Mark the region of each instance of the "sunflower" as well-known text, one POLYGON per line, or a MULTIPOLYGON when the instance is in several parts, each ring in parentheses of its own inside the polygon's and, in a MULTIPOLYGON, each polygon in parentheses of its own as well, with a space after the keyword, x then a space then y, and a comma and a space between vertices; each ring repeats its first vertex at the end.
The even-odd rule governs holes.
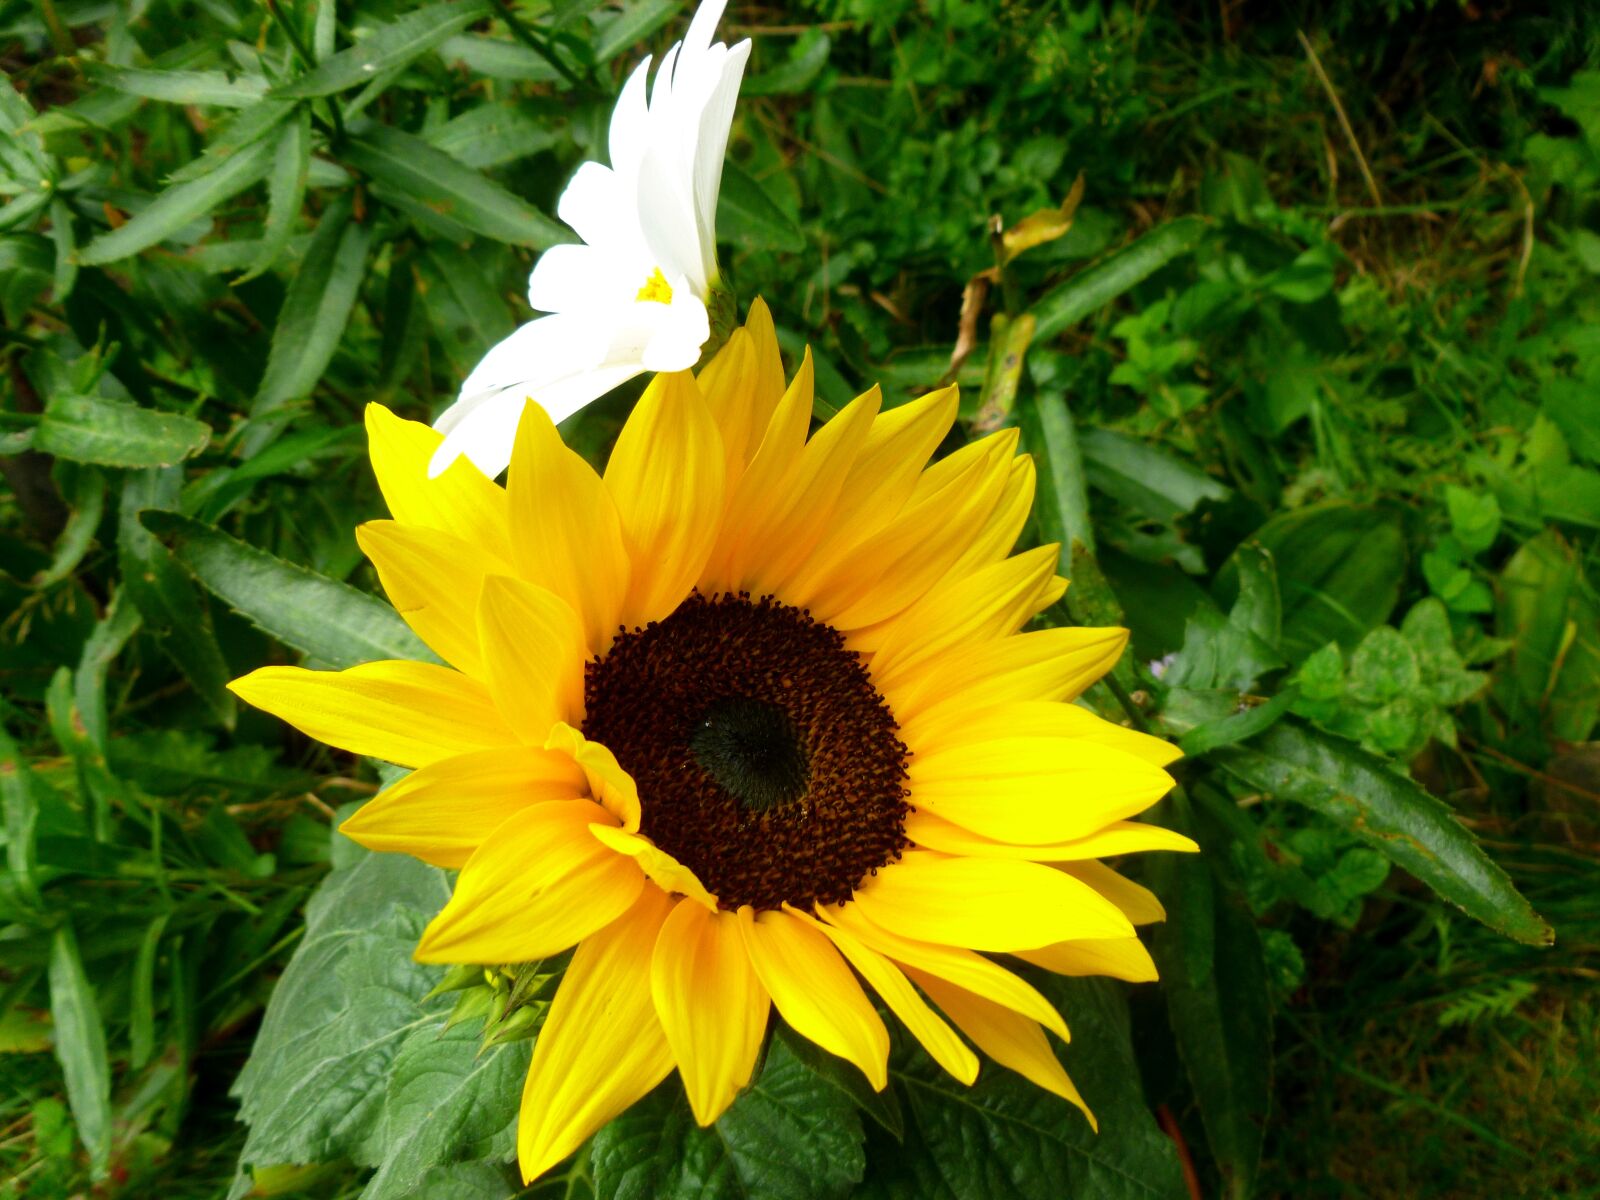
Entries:
POLYGON ((704 372, 657 375, 622 430, 602 477, 566 446, 542 409, 527 405, 503 490, 464 459, 428 477, 440 434, 373 405, 367 410, 373 467, 394 519, 364 524, 357 535, 397 610, 446 664, 383 660, 336 673, 266 666, 232 684, 240 697, 334 746, 415 769, 342 825, 357 842, 460 871, 451 900, 425 930, 415 955, 422 962, 498 964, 538 960, 575 948, 537 1040, 522 1100, 517 1149, 524 1178, 536 1178, 676 1069, 698 1122, 711 1124, 751 1079, 771 1013, 884 1088, 890 1039, 868 988, 946 1071, 970 1084, 980 1067, 972 1046, 1088 1112, 1045 1035, 1067 1039, 1068 1027, 1044 995, 989 954, 1011 955, 1058 974, 1155 978, 1133 925, 1163 916, 1155 897, 1095 859, 1145 849, 1194 849, 1185 837, 1129 819, 1167 791, 1172 747, 1069 703, 1119 658, 1124 630, 1022 627, 1063 593, 1053 545, 1010 554, 1032 504, 1034 467, 1005 430, 927 464, 957 416, 954 388, 884 411, 874 388, 809 437, 814 371, 808 354, 787 387, 770 316, 760 301, 704 372))

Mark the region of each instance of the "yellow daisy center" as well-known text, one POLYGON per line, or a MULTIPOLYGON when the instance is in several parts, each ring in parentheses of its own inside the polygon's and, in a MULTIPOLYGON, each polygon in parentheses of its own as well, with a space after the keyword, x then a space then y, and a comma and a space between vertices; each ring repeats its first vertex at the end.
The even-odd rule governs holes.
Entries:
POLYGON ((642 302, 656 302, 664 304, 670 304, 674 292, 661 269, 657 266, 636 295, 636 300, 642 302))
POLYGON ((694 872, 725 910, 844 903, 867 877, 896 859, 906 846, 906 754, 894 717, 838 631, 774 599, 724 595, 709 599, 696 593, 662 621, 619 635, 604 657, 587 664, 584 736, 605 743, 637 783, 642 805, 641 832, 694 872))

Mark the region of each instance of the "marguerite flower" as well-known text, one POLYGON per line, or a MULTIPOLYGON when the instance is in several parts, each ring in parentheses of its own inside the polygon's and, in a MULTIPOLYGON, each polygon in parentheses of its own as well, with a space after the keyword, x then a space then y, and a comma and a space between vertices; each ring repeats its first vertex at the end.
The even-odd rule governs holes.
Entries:
POLYGON ((509 464, 513 437, 526 400, 533 398, 553 421, 560 422, 593 400, 640 373, 682 370, 695 365, 710 334, 708 304, 718 279, 715 220, 726 146, 740 79, 751 49, 748 38, 732 47, 710 41, 726 0, 709 0, 697 11, 684 40, 665 53, 647 98, 648 57, 633 71, 620 96, 609 129, 610 168, 589 161, 580 166, 558 203, 558 215, 583 239, 581 244, 556 246, 542 254, 529 281, 529 304, 549 314, 521 327, 493 348, 464 381, 457 400, 435 423, 444 438, 431 462, 436 475, 463 453, 492 478, 509 464))
POLYGON ((1167 791, 1173 748, 1070 703, 1121 655, 1124 630, 1021 627, 1062 593, 1055 546, 1009 553, 1032 504, 1034 469, 1006 430, 925 465, 957 415, 954 388, 884 412, 874 388, 808 439, 813 377, 809 356, 786 389, 770 318, 761 303, 703 372, 658 375, 625 425, 602 477, 563 444, 549 417, 531 404, 518 431, 504 491, 465 461, 430 479, 438 433, 369 407, 372 464, 395 519, 364 524, 358 534, 396 608, 445 663, 378 661, 338 673, 268 666, 234 683, 239 696, 332 745, 415 768, 342 826, 357 842, 461 870, 451 900, 427 928, 415 954, 424 962, 498 964, 538 960, 576 947, 536 1043, 521 1107, 517 1149, 525 1178, 536 1178, 676 1069, 698 1122, 712 1123, 749 1081, 773 1009, 798 1033, 855 1064, 876 1089, 886 1085, 889 1037, 868 988, 955 1078, 971 1083, 980 1068, 974 1049, 1083 1108, 1046 1035, 1066 1039, 1067 1025, 1041 993, 991 955, 1012 955, 1057 973, 1155 978, 1133 925, 1162 917, 1152 894, 1095 860, 1138 850, 1195 848, 1185 837, 1129 819, 1167 791))

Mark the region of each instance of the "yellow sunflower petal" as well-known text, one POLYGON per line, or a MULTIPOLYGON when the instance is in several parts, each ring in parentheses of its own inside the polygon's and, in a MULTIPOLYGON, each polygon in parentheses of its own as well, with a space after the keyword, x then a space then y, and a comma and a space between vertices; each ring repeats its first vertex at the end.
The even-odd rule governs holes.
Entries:
POLYGON ((340 671, 314 671, 293 667, 263 667, 227 685, 247 703, 281 718, 314 739, 356 753, 416 768, 455 755, 513 744, 516 739, 499 714, 484 686, 453 670, 436 664, 386 659, 340 671))
POLYGON ((554 593, 527 581, 493 574, 482 581, 476 621, 490 692, 507 725, 525 742, 542 746, 557 722, 582 722, 584 666, 587 656, 582 626, 570 606, 554 593))
MULTIPOLYGON (((990 518, 971 540, 965 551, 950 570, 953 576, 965 575, 985 565, 1002 560, 1011 552, 1032 509, 1036 479, 1035 467, 1031 457, 1024 455, 1010 460, 1006 479, 1001 496, 990 518)), ((1040 605, 1041 609, 1059 599, 1058 592, 1040 605)))
POLYGON ((645 390, 617 440, 604 475, 605 486, 615 501, 632 565, 630 592, 621 622, 633 628, 666 616, 686 597, 698 579, 717 540, 723 511, 726 468, 720 435, 693 376, 685 371, 657 375, 645 390))
POLYGON ((875 923, 853 904, 820 909, 820 915, 831 924, 843 928, 875 950, 907 968, 914 968, 932 974, 1040 1022, 1066 1041, 1069 1036, 1067 1026, 1050 1002, 1029 983, 988 958, 958 946, 940 945, 904 937, 875 923))
POLYGON ((749 905, 738 910, 739 924, 753 967, 780 1014, 794 1030, 826 1050, 855 1064, 877 1091, 886 1087, 889 1041, 886 1028, 833 944, 817 929, 786 912, 770 911, 755 915, 749 905))
POLYGON ((1028 949, 1076 938, 1129 936, 1133 927, 1116 906, 1092 888, 1055 868, 1024 861, 954 857, 913 849, 878 872, 856 891, 852 903, 872 924, 911 940, 993 951, 1028 949))
POLYGON ((640 868, 660 889, 669 894, 684 896, 710 911, 718 911, 717 898, 707 891, 692 869, 680 862, 645 836, 606 824, 596 824, 591 831, 595 838, 614 852, 635 860, 640 868))
POLYGON ((884 412, 875 417, 861 450, 845 479, 835 505, 835 517, 808 558, 785 585, 784 594, 798 607, 812 607, 813 598, 826 590, 829 596, 860 581, 863 565, 877 569, 882 559, 862 562, 861 544, 893 522, 913 493, 921 467, 951 427, 958 409, 958 391, 953 385, 884 412))
MULTIPOLYGON (((764 408, 756 398, 760 389, 758 363, 753 340, 744 329, 737 329, 696 379, 708 408, 717 426, 723 447, 727 487, 734 486, 754 454, 772 414, 772 407, 764 408)), ((782 394, 780 364, 780 385, 771 398, 773 408, 782 394)))
POLYGON ((932 975, 912 970, 910 974, 952 1021, 993 1060, 1017 1072, 1038 1086, 1065 1099, 1081 1110, 1094 1129, 1099 1129, 1094 1116, 1061 1065, 1039 1025, 1009 1009, 966 991, 932 975))
POLYGON ((845 561, 829 568, 813 601, 816 611, 839 629, 851 632, 852 645, 863 650, 875 648, 893 630, 893 618, 921 599, 948 574, 963 551, 988 520, 1002 492, 1016 436, 1014 429, 960 449, 946 461, 959 459, 966 465, 942 487, 924 494, 919 491, 890 522, 857 545, 845 561))
POLYGON ((559 722, 549 732, 543 748, 567 755, 577 764, 588 780, 589 794, 617 819, 622 829, 632 832, 638 831, 641 820, 641 808, 636 783, 617 761, 612 751, 601 743, 588 740, 575 727, 559 722))
POLYGON ((357 542, 377 570, 382 587, 397 612, 428 646, 456 668, 480 681, 484 678, 475 622, 475 605, 488 557, 465 540, 423 526, 373 520, 356 528, 357 542))
POLYGON ((633 905, 645 883, 635 863, 614 854, 591 836, 590 825, 610 817, 590 800, 555 800, 530 806, 512 815, 489 836, 463 867, 451 899, 425 930, 414 955, 418 961, 440 963, 504 963, 536 960, 562 952, 618 918, 633 905))
POLYGON ((1160 768, 1181 757, 1181 751, 1173 743, 1105 720, 1079 705, 1055 701, 1020 700, 995 703, 987 694, 958 695, 926 708, 899 722, 902 739, 909 745, 946 746, 979 742, 997 737, 1014 736, 1070 738, 1093 742, 1132 754, 1160 768))
POLYGON ((1059 869, 1082 881, 1117 906, 1133 924, 1139 925, 1165 921, 1166 913, 1158 897, 1150 890, 1097 861, 1073 861, 1060 864, 1059 869))
POLYGON ((518 426, 508 478, 508 498, 515 561, 521 575, 561 596, 582 619, 589 648, 601 652, 614 636, 630 585, 630 568, 617 509, 603 481, 579 455, 565 446, 545 411, 529 401, 518 426))
POLYGON ((816 921, 790 910, 793 914, 818 928, 830 940, 939 1065, 963 1084, 972 1084, 978 1073, 979 1065, 977 1057, 910 984, 900 967, 838 926, 816 921))
MULTIPOLYGON (((852 401, 839 415, 820 429, 798 454, 790 455, 785 463, 768 463, 766 442, 737 489, 725 523, 723 541, 718 550, 716 579, 725 588, 771 594, 780 592, 788 578, 802 566, 826 530, 841 487, 866 438, 882 399, 875 388, 852 401)), ((803 376, 809 382, 809 358, 803 376)))
POLYGON ((1002 638, 1016 632, 1037 610, 1041 594, 1054 577, 1058 548, 1048 544, 980 569, 967 576, 947 578, 898 617, 894 626, 873 653, 871 669, 881 691, 890 690, 949 651, 966 651, 975 643, 1002 638))
POLYGON ((371 465, 394 520, 451 534, 506 562, 511 561, 511 540, 505 492, 463 457, 436 478, 428 479, 428 462, 444 436, 423 423, 403 419, 375 402, 365 408, 371 465))
MULTIPOLYGON (((776 409, 785 391, 785 378, 781 353, 772 316, 764 301, 758 296, 751 304, 743 327, 749 337, 756 364, 755 385, 746 402, 752 405, 756 413, 769 419, 776 409)), ((756 426, 758 443, 764 432, 765 422, 756 426)))
POLYGON ((770 1000, 750 963, 734 914, 708 910, 697 904, 679 904, 663 924, 652 956, 651 987, 656 1011, 675 1059, 694 1116, 702 1127, 715 1121, 750 1080, 766 1028, 770 1000))
POLYGON ((1077 839, 1153 805, 1174 785, 1166 771, 1117 749, 1075 739, 1036 737, 999 737, 981 742, 914 752, 907 771, 913 805, 997 841, 1041 845, 1077 839))
POLYGON ((371 799, 339 826, 339 831, 371 850, 408 853, 435 866, 461 868, 475 851, 506 819, 534 803, 582 797, 586 779, 569 757, 522 746, 479 751, 439 760, 412 772, 371 799))
POLYGON ((530 1182, 578 1148, 592 1134, 651 1090, 672 1071, 673 1057, 654 1007, 650 984, 651 954, 673 902, 654 889, 645 887, 633 909, 577 946, 538 1038, 523 1093, 517 1131, 519 1163, 524 1182, 530 1182))
POLYGON ((1198 852, 1198 845, 1182 834, 1157 826, 1134 821, 1117 821, 1081 838, 1060 842, 1028 845, 996 840, 973 832, 940 817, 929 811, 917 809, 908 814, 905 823, 905 835, 920 846, 945 853, 977 857, 1015 858, 1048 863, 1058 863, 1158 850, 1186 852, 1198 852))
POLYGON ((925 709, 958 695, 981 695, 994 704, 1017 700, 1073 700, 1113 667, 1127 646, 1128 632, 1119 628, 1053 628, 1014 635, 995 642, 980 642, 949 651, 939 659, 881 689, 900 722, 909 721, 925 709))
POLYGON ((1104 975, 1132 982, 1149 982, 1158 979, 1156 967, 1143 943, 1136 937, 1109 939, 1095 939, 1064 942, 1032 950, 1016 951, 1016 957, 1055 973, 1070 976, 1104 975))

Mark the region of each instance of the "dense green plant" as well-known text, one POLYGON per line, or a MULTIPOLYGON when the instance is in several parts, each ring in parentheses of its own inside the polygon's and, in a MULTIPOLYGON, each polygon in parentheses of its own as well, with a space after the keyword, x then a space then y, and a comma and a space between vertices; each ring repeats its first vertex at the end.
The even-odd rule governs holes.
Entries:
MULTIPOLYGON (((735 290, 769 300, 787 350, 816 349, 821 410, 880 379, 890 403, 958 377, 966 421, 1018 423, 1041 468, 1034 540, 1063 542, 1073 586, 1053 620, 1129 625, 1133 650, 1091 699, 1098 711, 1178 739, 1189 757, 1161 816, 1207 850, 1148 872, 1170 915, 1154 936, 1159 986, 1055 985, 1077 1037, 1065 1060, 1101 1113, 1101 1136, 1059 1122, 999 1072, 958 1097, 910 1046, 896 1048, 894 1087, 876 1098, 801 1040, 774 1039, 759 1086, 708 1133, 665 1088, 583 1150, 549 1194, 1022 1195, 1182 1196, 1181 1144, 1206 1195, 1587 1194, 1596 1182, 1596 934, 1600 595, 1600 25, 1582 2, 1500 14, 1442 4, 1299 6, 1301 11, 827 0, 784 14, 741 5, 729 17, 757 40, 718 221, 735 290), (996 267, 991 233, 1049 208, 1055 235, 996 267)), ((483 351, 527 316, 521 293, 533 256, 563 235, 548 214, 571 168, 602 145, 620 72, 682 17, 676 3, 74 2, 0 3, 0 367, 0 783, 6 853, 0 888, 0 1185, 13 1195, 128 1194, 507 1195, 508 1126, 540 996, 411 964, 414 933, 442 897, 438 872, 356 850, 333 831, 337 810, 379 787, 380 775, 235 706, 224 682, 266 660, 355 663, 415 645, 373 589, 351 531, 381 508, 362 455, 361 407, 377 398, 418 419, 438 413, 483 351)), ((569 433, 597 461, 615 434, 626 396, 587 410, 569 433)))

